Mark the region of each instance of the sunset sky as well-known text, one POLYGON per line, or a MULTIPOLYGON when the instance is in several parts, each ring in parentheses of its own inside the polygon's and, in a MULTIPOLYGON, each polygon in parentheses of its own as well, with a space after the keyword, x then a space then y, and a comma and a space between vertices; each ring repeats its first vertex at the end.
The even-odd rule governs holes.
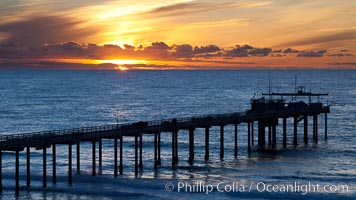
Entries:
POLYGON ((0 0, 0 68, 37 68, 104 69, 208 69, 269 68, 349 68, 356 69, 356 0, 306 0, 236 1, 197 0, 193 1, 181 0, 117 0, 60 0, 56 1, 40 0, 0 0))

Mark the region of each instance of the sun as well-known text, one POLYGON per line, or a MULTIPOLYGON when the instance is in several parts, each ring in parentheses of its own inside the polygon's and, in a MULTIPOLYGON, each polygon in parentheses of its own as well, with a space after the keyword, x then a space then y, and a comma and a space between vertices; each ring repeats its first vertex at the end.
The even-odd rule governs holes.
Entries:
POLYGON ((145 60, 141 60, 125 59, 113 59, 111 60, 100 60, 101 63, 110 63, 120 65, 124 65, 141 64, 146 64, 149 62, 145 60))
POLYGON ((128 70, 129 68, 126 67, 121 65, 117 65, 119 66, 115 67, 117 70, 124 71, 128 70))

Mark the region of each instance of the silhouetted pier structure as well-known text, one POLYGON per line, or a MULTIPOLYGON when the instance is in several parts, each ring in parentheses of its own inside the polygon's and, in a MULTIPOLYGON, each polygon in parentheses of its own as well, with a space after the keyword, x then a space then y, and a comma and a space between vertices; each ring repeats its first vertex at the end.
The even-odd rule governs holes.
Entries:
MULTIPOLYGON (((220 140, 220 158, 224 159, 224 127, 228 125, 234 125, 234 131, 233 137, 234 147, 234 156, 237 157, 238 151, 238 126, 241 124, 247 124, 247 143, 249 153, 255 140, 254 131, 254 123, 258 123, 258 145, 259 149, 264 149, 266 145, 266 128, 268 128, 268 144, 272 148, 276 147, 276 128, 281 118, 282 120, 283 147, 287 146, 287 118, 293 118, 293 144, 297 145, 298 130, 297 129, 299 122, 303 121, 304 125, 304 143, 308 144, 308 117, 313 117, 313 138, 317 143, 318 139, 318 116, 325 113, 325 138, 327 138, 327 115, 330 111, 330 107, 319 102, 315 103, 306 103, 302 101, 286 103, 284 99, 272 99, 273 96, 305 96, 310 98, 313 96, 323 96, 328 94, 317 94, 301 91, 294 93, 268 93, 269 99, 264 97, 257 99, 255 98, 251 100, 251 108, 245 112, 238 112, 234 113, 210 115, 154 121, 132 123, 130 124, 117 124, 61 130, 48 131, 32 133, 5 135, 0 136, 0 191, 2 191, 2 151, 15 151, 15 192, 19 193, 19 152, 26 150, 26 186, 30 187, 31 181, 30 174, 30 148, 43 151, 43 188, 47 188, 47 149, 52 148, 52 183, 56 185, 56 145, 68 145, 68 183, 72 185, 72 146, 76 145, 76 163, 77 173, 80 173, 80 145, 84 142, 92 142, 92 175, 96 176, 96 148, 98 148, 98 167, 100 173, 102 166, 102 139, 114 140, 114 167, 113 172, 115 177, 119 174, 123 174, 123 143, 125 137, 134 137, 134 149, 135 153, 134 160, 135 175, 137 176, 139 169, 143 167, 142 162, 142 136, 145 134, 153 136, 154 142, 153 150, 154 154, 154 169, 158 169, 161 164, 161 134, 171 134, 172 160, 171 158, 173 168, 178 164, 178 131, 187 130, 189 135, 189 153, 188 162, 192 164, 194 160, 194 138, 196 129, 201 128, 205 130, 205 160, 209 160, 209 131, 211 127, 216 126, 220 127, 220 138, 212 138, 220 140)), ((180 134, 186 134, 185 131, 180 134)))

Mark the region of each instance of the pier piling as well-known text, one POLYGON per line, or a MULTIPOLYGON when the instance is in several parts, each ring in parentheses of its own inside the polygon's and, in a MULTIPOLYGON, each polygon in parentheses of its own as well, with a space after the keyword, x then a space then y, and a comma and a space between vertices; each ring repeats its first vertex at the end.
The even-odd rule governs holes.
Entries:
POLYGON ((277 143, 276 132, 276 125, 273 125, 272 128, 272 147, 275 148, 277 143))
POLYGON ((26 186, 29 187, 30 187, 30 147, 27 147, 26 150, 26 166, 27 164, 26 168, 27 172, 26 173, 26 186))
POLYGON ((19 150, 16 150, 16 161, 15 166, 16 164, 15 169, 15 193, 18 194, 19 194, 19 150))
POLYGON ((119 169, 119 173, 122 174, 123 172, 123 137, 124 136, 120 135, 120 160, 119 169))
POLYGON ((325 128, 325 136, 324 136, 326 140, 328 138, 327 133, 328 132, 327 129, 327 122, 328 124, 327 119, 327 113, 325 113, 325 120, 324 124, 325 122, 324 126, 325 124, 324 130, 325 128))
POLYGON ((304 115, 304 123, 303 121, 304 127, 304 143, 307 144, 308 144, 308 116, 306 115, 304 115))
POLYGON ((205 159, 206 161, 209 160, 209 127, 205 127, 205 159))
POLYGON ((135 167, 135 177, 139 176, 138 175, 138 136, 136 133, 135 138, 135 159, 134 163, 135 167))
POLYGON ((158 132, 157 139, 158 139, 158 143, 157 145, 158 151, 157 149, 158 153, 157 151, 158 154, 157 156, 158 156, 157 164, 160 165, 161 165, 161 132, 158 132))
POLYGON ((114 176, 117 177, 118 175, 118 164, 117 166, 118 162, 118 158, 117 151, 118 142, 117 140, 118 140, 116 136, 114 139, 114 176))
POLYGON ((224 125, 221 125, 220 128, 220 159, 223 159, 224 157, 224 125))
POLYGON ((2 180, 2 149, 0 149, 0 191, 1 193, 3 189, 2 180))
POLYGON ((286 147, 287 145, 287 118, 285 117, 283 117, 283 146, 286 147))
POLYGON ((143 163, 142 159, 143 153, 143 144, 142 137, 142 133, 140 133, 139 136, 139 168, 142 169, 143 167, 143 163))
POLYGON ((157 170, 158 166, 157 168, 158 163, 157 158, 157 150, 158 152, 157 143, 157 133, 155 133, 154 136, 154 169, 157 170))
POLYGON ((72 144, 69 144, 68 147, 68 184, 71 185, 72 185, 72 144))
POLYGON ((96 144, 95 140, 93 141, 92 142, 92 176, 96 176, 96 144))
POLYGON ((293 122, 294 127, 293 131, 294 129, 293 142, 293 143, 296 147, 297 143, 297 135, 298 121, 298 117, 296 116, 293 117, 294 121, 293 122))
POLYGON ((194 128, 190 128, 189 131, 189 164, 192 164, 194 159, 194 128))
POLYGON ((251 144, 250 137, 251 139, 250 130, 250 125, 251 127, 250 122, 246 123, 248 124, 248 137, 247 135, 248 143, 247 141, 248 145, 248 151, 250 154, 251 150, 251 144))
POLYGON ((99 159, 97 160, 99 160, 98 165, 98 173, 101 174, 102 174, 102 138, 99 138, 98 143, 98 147, 99 151, 98 149, 99 156, 98 154, 99 159))
POLYGON ((252 121, 251 124, 251 144, 253 147, 254 143, 254 121, 252 121))
POLYGON ((53 144, 52 147, 52 183, 55 184, 56 184, 56 144, 53 144))
POLYGON ((42 183, 43 181, 42 185, 44 189, 45 188, 47 187, 47 180, 46 167, 47 169, 46 162, 47 162, 46 159, 47 154, 46 149, 46 147, 43 147, 43 179, 42 183))
POLYGON ((75 173, 80 174, 80 142, 78 141, 76 145, 76 158, 77 172, 75 173))
POLYGON ((235 123, 234 126, 234 157, 237 158, 238 152, 238 124, 235 123))

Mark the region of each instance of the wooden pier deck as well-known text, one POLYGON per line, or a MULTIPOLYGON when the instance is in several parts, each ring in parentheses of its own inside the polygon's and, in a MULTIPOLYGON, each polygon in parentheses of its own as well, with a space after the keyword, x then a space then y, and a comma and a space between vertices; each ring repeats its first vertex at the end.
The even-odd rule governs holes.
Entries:
POLYGON ((266 145, 266 128, 268 128, 268 144, 272 147, 276 147, 276 127, 281 118, 283 129, 282 127, 283 146, 287 145, 287 118, 293 118, 293 144, 297 145, 298 132, 297 128, 298 123, 303 121, 304 125, 304 143, 308 143, 308 117, 313 117, 313 140, 318 141, 318 116, 325 113, 325 138, 327 138, 327 115, 330 111, 330 107, 319 103, 284 105, 281 108, 267 109, 260 111, 253 108, 244 112, 210 115, 182 118, 177 118, 164 120, 132 123, 130 124, 114 124, 91 127, 86 127, 71 129, 7 135, 0 136, 0 191, 2 191, 2 151, 11 151, 16 152, 15 165, 15 192, 19 193, 19 152, 26 150, 26 186, 30 188, 30 148, 35 148, 43 151, 43 187, 47 188, 47 149, 52 147, 52 183, 56 184, 56 145, 68 145, 68 183, 72 185, 72 145, 76 146, 77 159, 76 164, 78 174, 80 171, 80 144, 83 142, 92 142, 92 175, 96 176, 96 143, 98 143, 99 160, 98 165, 100 170, 102 166, 102 139, 110 139, 114 140, 114 175, 122 174, 124 158, 123 151, 123 143, 125 137, 135 137, 135 174, 137 175, 140 167, 142 169, 142 134, 148 134, 154 137, 154 167, 156 171, 161 163, 161 134, 171 134, 172 142, 172 167, 174 168, 178 162, 178 132, 181 130, 188 130, 189 138, 189 157, 188 161, 192 164, 194 159, 194 131, 198 128, 205 129, 205 160, 209 160, 209 140, 220 140, 220 159, 224 158, 224 127, 228 125, 234 125, 234 155, 236 158, 238 149, 237 143, 238 137, 238 126, 242 124, 247 124, 248 128, 248 152, 250 152, 255 140, 253 124, 254 122, 258 123, 258 131, 257 135, 259 149, 263 149, 266 145), (209 130, 212 126, 216 126, 220 127, 220 138, 209 138, 209 130))

